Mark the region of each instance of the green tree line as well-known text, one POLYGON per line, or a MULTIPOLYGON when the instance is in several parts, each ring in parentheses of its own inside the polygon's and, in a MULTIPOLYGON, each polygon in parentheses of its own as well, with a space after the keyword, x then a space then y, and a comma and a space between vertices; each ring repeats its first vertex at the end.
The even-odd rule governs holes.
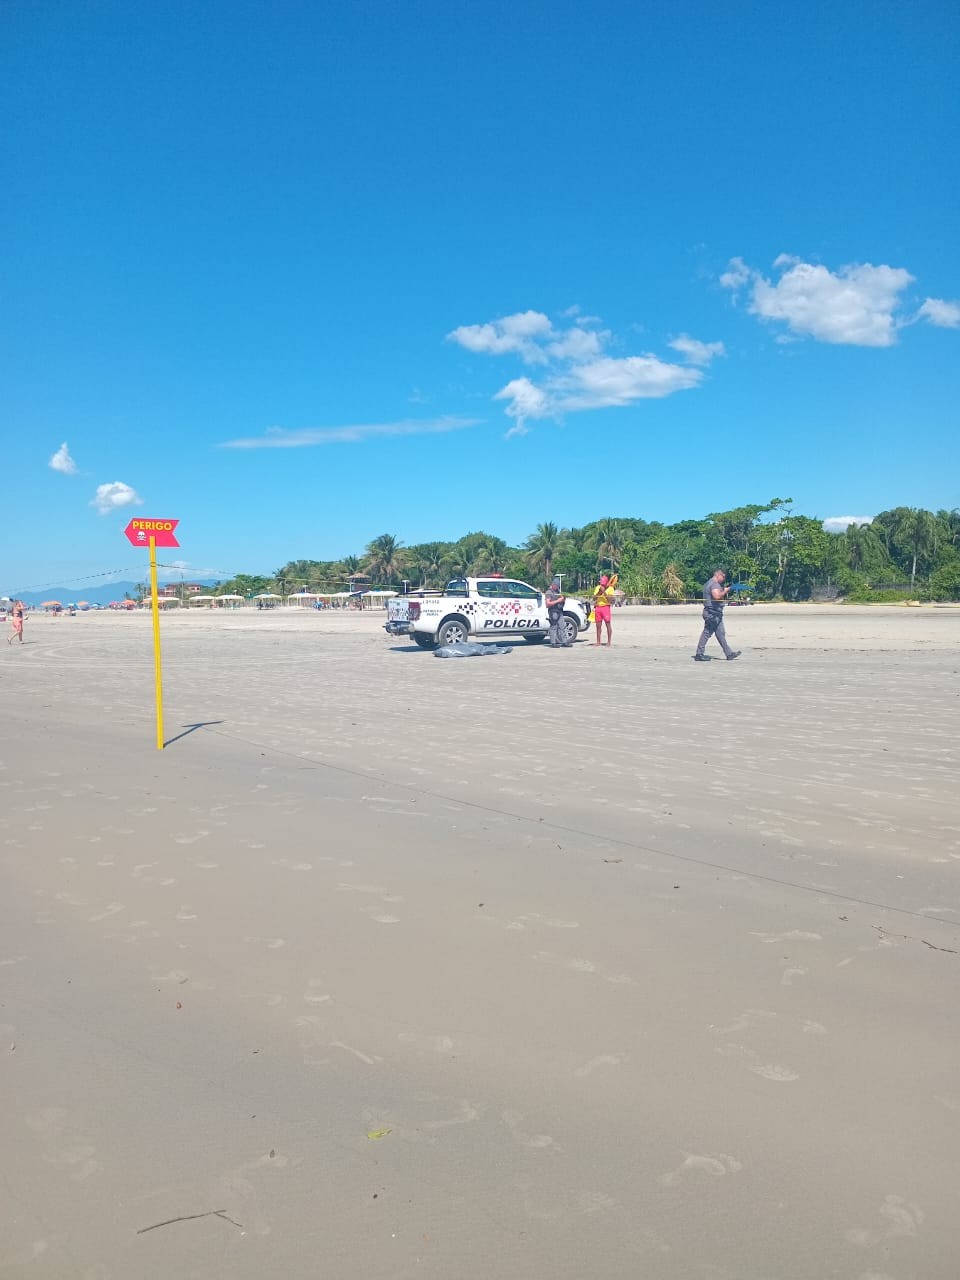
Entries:
POLYGON ((902 506, 881 513, 870 523, 835 534, 824 531, 821 520, 794 512, 790 499, 775 498, 764 504, 752 504, 669 525, 633 517, 606 517, 578 528, 540 523, 520 547, 478 530, 451 542, 436 541, 407 546, 393 533, 374 537, 362 553, 335 560, 292 559, 271 576, 240 574, 217 589, 248 596, 271 590, 283 595, 302 589, 326 592, 368 588, 439 587, 453 576, 495 573, 541 581, 561 572, 566 590, 585 591, 602 571, 616 571, 628 596, 651 600, 696 597, 704 580, 720 566, 735 580, 749 585, 755 598, 801 600, 823 593, 862 601, 910 598, 960 600, 960 509, 933 511, 902 506))

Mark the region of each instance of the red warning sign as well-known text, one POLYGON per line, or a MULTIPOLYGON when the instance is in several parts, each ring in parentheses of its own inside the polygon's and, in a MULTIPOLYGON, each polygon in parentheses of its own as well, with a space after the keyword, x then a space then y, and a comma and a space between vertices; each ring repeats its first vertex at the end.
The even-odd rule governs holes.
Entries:
POLYGON ((131 520, 124 531, 127 538, 135 546, 148 548, 151 535, 155 540, 155 546, 160 547, 180 547, 174 532, 179 522, 178 520, 136 518, 131 520))

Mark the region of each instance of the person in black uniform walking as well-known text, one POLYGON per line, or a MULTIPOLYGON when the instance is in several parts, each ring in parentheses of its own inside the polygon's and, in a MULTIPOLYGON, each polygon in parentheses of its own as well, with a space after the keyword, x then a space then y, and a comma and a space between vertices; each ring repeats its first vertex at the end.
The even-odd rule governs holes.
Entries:
POLYGON ((711 635, 715 635, 723 650, 728 661, 738 658, 742 652, 731 650, 726 638, 723 616, 723 611, 730 588, 724 586, 725 572, 719 568, 703 586, 703 615, 704 625, 694 657, 695 661, 702 662, 710 660, 704 652, 707 642, 711 635))

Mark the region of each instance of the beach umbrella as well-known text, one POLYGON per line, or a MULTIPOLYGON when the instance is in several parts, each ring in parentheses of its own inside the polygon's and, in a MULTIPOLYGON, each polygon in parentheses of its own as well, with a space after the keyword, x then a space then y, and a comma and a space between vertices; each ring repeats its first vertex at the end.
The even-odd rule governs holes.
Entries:
POLYGON ((41 607, 45 608, 54 607, 60 607, 62 602, 55 600, 50 600, 42 603, 41 607))
POLYGON ((751 584, 741 583, 736 583, 731 585, 730 590, 733 592, 742 592, 752 590, 751 584))

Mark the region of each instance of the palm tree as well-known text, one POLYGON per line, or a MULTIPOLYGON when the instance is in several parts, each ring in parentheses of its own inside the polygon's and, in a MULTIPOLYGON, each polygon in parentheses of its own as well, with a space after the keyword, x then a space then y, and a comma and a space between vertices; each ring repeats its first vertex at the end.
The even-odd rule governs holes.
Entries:
POLYGON ((870 553, 873 548, 879 550, 877 536, 870 525, 858 525, 850 524, 843 535, 845 553, 848 566, 855 571, 861 572, 866 570, 871 559, 870 553))
POLYGON ((527 562, 532 570, 541 570, 547 579, 552 578, 552 567, 560 542, 560 531, 553 522, 539 524, 535 532, 529 536, 524 545, 527 562))
POLYGON ((448 559, 448 548, 446 544, 438 542, 433 542, 420 545, 411 549, 414 565, 420 577, 420 585, 424 586, 429 582, 437 585, 444 572, 448 559))
MULTIPOLYGON (((943 541, 949 545, 960 545, 960 508, 955 508, 951 510, 941 509, 936 513, 935 522, 935 538, 943 541)), ((934 549, 935 555, 937 550, 936 545, 934 549)))
POLYGON ((893 531, 894 538, 906 547, 911 557, 911 567, 910 588, 914 589, 918 559, 930 553, 934 543, 934 517, 930 511, 919 508, 903 508, 893 531))
POLYGON ((399 581, 406 566, 406 555, 402 548, 402 544, 394 535, 383 534, 371 541, 367 546, 365 560, 367 570, 373 579, 386 583, 399 581))
POLYGON ((617 570, 622 559, 625 542, 624 534, 618 521, 609 519, 598 523, 598 539, 597 554, 598 568, 603 567, 603 561, 607 561, 611 570, 617 570))
POLYGON ((675 563, 671 562, 664 569, 661 575, 661 586, 668 600, 679 601, 683 600, 685 593, 685 585, 675 563))

